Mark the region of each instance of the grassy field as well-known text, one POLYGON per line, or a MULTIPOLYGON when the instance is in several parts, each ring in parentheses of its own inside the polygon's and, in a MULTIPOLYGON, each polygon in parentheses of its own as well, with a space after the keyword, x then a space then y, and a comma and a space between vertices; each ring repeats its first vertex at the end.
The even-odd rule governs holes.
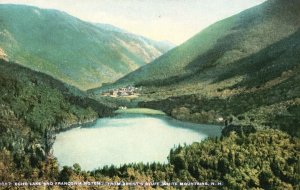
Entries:
POLYGON ((158 115, 165 115, 165 113, 159 110, 150 109, 146 108, 130 108, 126 109, 120 109, 116 111, 115 112, 115 113, 119 113, 119 114, 123 113, 138 114, 143 114, 158 115))

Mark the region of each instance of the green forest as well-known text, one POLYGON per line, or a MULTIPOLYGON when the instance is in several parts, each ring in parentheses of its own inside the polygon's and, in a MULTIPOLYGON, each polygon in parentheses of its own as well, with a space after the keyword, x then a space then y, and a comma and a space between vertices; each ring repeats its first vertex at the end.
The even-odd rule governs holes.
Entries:
POLYGON ((51 154, 51 147, 55 139, 55 133, 74 127, 78 126, 78 123, 87 123, 92 122, 97 118, 111 115, 114 108, 108 107, 89 98, 81 91, 71 86, 69 86, 44 74, 36 72, 13 63, 1 59, 0 68, 0 117, 0 128, 1 132, 0 145, 1 154, 0 166, 1 168, 0 181, 18 181, 39 179, 41 175, 50 181, 52 169, 48 171, 42 171, 42 167, 57 167, 48 163, 57 163, 49 157, 51 154), (46 172, 46 174, 41 173, 46 172))
POLYGON ((40 39, 33 43, 31 36, 23 33, 33 27, 36 36, 42 37, 50 31, 41 29, 40 25, 44 25, 44 20, 33 14, 34 7, 0 6, 0 85, 0 189, 223 189, 227 190, 236 189, 300 189, 300 18, 300 0, 269 0, 261 4, 238 14, 217 22, 200 32, 184 43, 167 52, 170 48, 149 39, 147 52, 153 61, 145 66, 145 59, 133 50, 121 46, 116 38, 124 38, 129 44, 147 40, 124 32, 114 26, 87 23, 60 12, 38 9, 44 17, 51 20, 51 27, 60 38, 47 46, 40 39), (180 144, 169 151, 167 163, 133 163, 121 165, 101 166, 93 171, 84 171, 77 162, 72 166, 61 166, 53 155, 52 147, 56 139, 56 134, 82 125, 87 126, 92 125, 98 118, 114 116, 119 106, 130 108, 143 108, 150 113, 149 108, 157 110, 153 114, 159 113, 182 121, 223 126, 221 136, 194 143, 190 145, 180 144), (1 184, 10 182, 92 182, 115 182, 119 183, 134 182, 155 182, 166 183, 195 182, 223 183, 219 186, 183 186, 156 184, 149 186, 71 186, 63 185, 43 187, 39 186, 9 186, 1 184), (140 90, 135 98, 102 96, 103 91, 132 85, 140 90), (158 49, 160 53, 166 53, 154 60, 153 48, 158 49), (81 54, 81 50, 73 42, 81 45, 86 52, 81 54), (64 64, 60 62, 63 57, 69 57, 64 64), (67 31, 54 30, 63 26, 67 31), (12 23, 9 18, 21 21, 12 23), (37 48, 41 48, 44 52, 37 53, 37 48), (120 59, 124 54, 129 59, 120 59), (94 47, 96 51, 86 51, 94 47), (117 44, 118 49, 110 48, 117 44), (111 83, 122 75, 124 77, 111 83), (28 17, 23 16, 29 11, 28 17), (108 43, 103 45, 103 40, 108 43), (97 53, 102 52, 104 56, 97 53))
MULTIPOLYGON (((227 126, 223 130, 223 135, 219 138, 210 138, 202 142, 197 142, 190 145, 180 145, 170 150, 168 158, 169 164, 151 163, 134 163, 121 166, 106 166, 93 171, 82 171, 79 164, 69 167, 65 166, 60 171, 57 160, 51 155, 51 147, 54 141, 55 132, 66 129, 79 122, 89 122, 96 118, 111 115, 114 109, 100 104, 95 107, 95 101, 91 100, 80 91, 71 86, 67 86, 60 82, 44 74, 35 72, 12 63, 1 61, 1 121, 1 138, 0 143, 1 153, 0 163, 1 173, 0 181, 9 182, 20 181, 61 181, 65 182, 72 181, 131 182, 141 181, 146 182, 192 182, 207 181, 212 182, 219 181, 223 182, 224 186, 210 187, 214 189, 243 189, 247 188, 280 189, 298 189, 300 177, 299 172, 300 167, 299 148, 300 140, 276 129, 247 130, 246 126, 235 127, 237 118, 230 118, 227 126)), ((144 188, 179 189, 192 189, 196 187, 156 186, 144 188)), ((86 186, 85 189, 94 189, 95 186, 86 186)), ((115 190, 120 187, 110 187, 115 190)), ((34 187, 22 187, 30 189, 34 187)), ((98 187, 106 189, 108 187, 98 187)))
POLYGON ((78 88, 86 90, 90 88, 94 88, 104 83, 112 82, 120 77, 149 62, 169 50, 174 45, 169 45, 140 36, 129 33, 119 28, 105 24, 87 22, 74 17, 62 11, 50 9, 44 9, 32 6, 5 4, 0 4, 0 47, 11 61, 17 62, 22 65, 38 71, 46 73, 78 88))

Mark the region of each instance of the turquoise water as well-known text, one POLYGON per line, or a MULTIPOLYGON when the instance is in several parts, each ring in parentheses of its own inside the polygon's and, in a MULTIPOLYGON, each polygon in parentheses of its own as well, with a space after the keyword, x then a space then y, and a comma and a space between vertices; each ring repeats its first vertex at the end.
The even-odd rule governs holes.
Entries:
POLYGON ((161 116, 137 114, 121 114, 111 118, 106 118, 98 119, 95 125, 88 127, 84 127, 76 128, 60 133, 56 136, 56 140, 53 146, 54 155, 58 160, 61 166, 71 166, 75 163, 79 163, 83 170, 92 170, 103 166, 112 164, 118 166, 125 163, 142 162, 146 163, 157 162, 166 163, 170 149, 179 144, 190 144, 194 142, 198 142, 209 136, 219 136, 221 130, 219 126, 194 124, 178 121, 165 116, 161 116))

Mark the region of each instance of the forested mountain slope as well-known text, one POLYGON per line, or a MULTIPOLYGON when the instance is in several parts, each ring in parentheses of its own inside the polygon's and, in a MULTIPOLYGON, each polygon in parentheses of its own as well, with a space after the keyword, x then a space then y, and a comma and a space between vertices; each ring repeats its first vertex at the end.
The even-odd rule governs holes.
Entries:
POLYGON ((0 4, 0 45, 1 51, 7 55, 7 59, 18 63, 35 70, 49 74, 63 81, 85 90, 86 89, 101 86, 102 83, 111 82, 117 79, 160 56, 173 47, 143 37, 131 34, 112 26, 90 23, 80 20, 65 13, 55 10, 42 9, 35 7, 20 5, 14 5, 0 4))
POLYGON ((0 60, 0 149, 1 153, 0 160, 0 181, 6 181, 17 180, 33 174, 37 167, 42 165, 49 155, 51 155, 51 148, 55 132, 61 131, 84 122, 91 122, 99 117, 111 115, 113 108, 108 107, 88 98, 83 92, 71 86, 65 84, 45 74, 36 72, 22 66, 2 60, 0 60), (18 173, 19 169, 23 172, 18 173), (10 169, 10 172, 5 171, 10 169))
MULTIPOLYGON (((116 83, 133 83, 137 84, 142 83, 161 83, 161 85, 167 84, 165 80, 171 83, 175 83, 190 77, 197 74, 200 79, 212 80, 218 77, 225 72, 229 72, 228 67, 237 67, 244 70, 244 68, 237 64, 242 60, 260 52, 278 42, 290 37, 298 31, 300 24, 300 2, 296 0, 282 1, 284 0, 269 0, 269 1, 211 25, 183 44, 175 48, 157 59, 153 62, 122 78, 116 83), (208 71, 212 75, 205 75, 208 71)), ((273 59, 277 59, 280 54, 274 54, 278 50, 274 49, 273 55, 267 55, 273 59)))
POLYGON ((241 122, 264 126, 278 127, 287 131, 291 134, 300 136, 300 107, 300 63, 300 2, 295 0, 284 1, 280 0, 269 0, 262 4, 210 26, 182 45, 172 50, 151 63, 126 76, 115 83, 114 86, 124 86, 132 83, 137 86, 142 86, 143 90, 140 106, 161 109, 176 118, 196 122, 217 123, 216 119, 220 117, 226 118, 232 115, 236 117, 243 118, 241 122))

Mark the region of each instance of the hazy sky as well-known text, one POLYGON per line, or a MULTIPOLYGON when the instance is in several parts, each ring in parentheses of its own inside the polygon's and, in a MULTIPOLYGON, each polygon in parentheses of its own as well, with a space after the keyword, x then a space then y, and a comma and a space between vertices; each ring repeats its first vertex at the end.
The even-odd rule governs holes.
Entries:
POLYGON ((217 21, 242 11, 243 10, 264 2, 266 0, 0 0, 0 3, 8 3, 34 5, 43 8, 51 8, 65 11, 66 12, 83 20, 101 23, 108 23, 119 27, 128 31, 148 37, 157 40, 167 40, 176 44, 182 43, 209 25, 217 21))

